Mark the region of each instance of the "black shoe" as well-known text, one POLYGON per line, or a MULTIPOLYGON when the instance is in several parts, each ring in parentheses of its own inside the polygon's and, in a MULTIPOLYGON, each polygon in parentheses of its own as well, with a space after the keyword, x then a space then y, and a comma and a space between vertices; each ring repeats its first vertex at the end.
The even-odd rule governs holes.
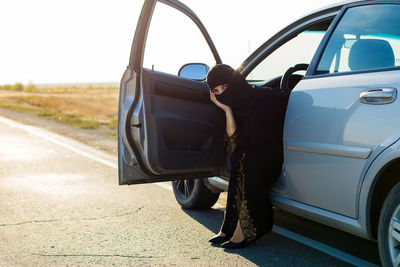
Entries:
POLYGON ((220 244, 230 240, 230 237, 226 236, 217 236, 219 235, 212 237, 214 238, 209 239, 209 243, 210 242, 214 244, 220 244))
POLYGON ((233 241, 228 241, 222 244, 221 247, 228 249, 238 249, 243 248, 249 244, 250 243, 245 240, 242 241, 238 243, 232 242, 233 241))

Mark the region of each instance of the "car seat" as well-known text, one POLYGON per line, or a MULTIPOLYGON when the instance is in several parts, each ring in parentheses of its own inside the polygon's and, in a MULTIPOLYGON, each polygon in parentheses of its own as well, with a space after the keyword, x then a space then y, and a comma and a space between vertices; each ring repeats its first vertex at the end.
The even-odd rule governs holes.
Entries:
POLYGON ((351 70, 360 70, 381 68, 392 67, 394 66, 395 59, 393 50, 390 44, 386 40, 372 39, 358 39, 352 46, 350 50, 349 56, 349 60, 348 65, 351 70))

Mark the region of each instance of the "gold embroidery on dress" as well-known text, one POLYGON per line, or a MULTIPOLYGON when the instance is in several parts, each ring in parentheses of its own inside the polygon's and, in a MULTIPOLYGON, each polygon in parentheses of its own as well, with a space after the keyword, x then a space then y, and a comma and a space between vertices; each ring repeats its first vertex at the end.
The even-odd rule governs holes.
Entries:
MULTIPOLYGON (((225 219, 227 227, 227 232, 231 231, 230 235, 232 235, 236 227, 238 218, 238 209, 237 204, 239 203, 236 198, 237 192, 235 195, 235 199, 232 204, 231 202, 231 207, 234 212, 228 212, 228 208, 225 212, 225 219)), ((226 132, 224 136, 225 149, 228 155, 231 157, 235 151, 236 147, 237 139, 239 135, 238 131, 236 130, 234 134, 229 137, 226 132)))
MULTIPOLYGON (((257 230, 249 213, 247 206, 247 200, 245 199, 244 182, 245 177, 243 163, 246 155, 243 152, 239 160, 239 168, 237 172, 237 191, 235 197, 235 204, 233 204, 233 209, 236 210, 242 231, 247 242, 249 242, 256 239, 257 235, 256 232, 257 230)), ((226 151, 231 157, 235 151, 236 147, 237 140, 239 136, 238 130, 230 137, 225 133, 224 139, 225 143, 226 151)))
POLYGON ((253 221, 249 213, 247 206, 247 200, 245 199, 244 182, 245 176, 243 167, 243 163, 245 158, 245 154, 244 152, 239 160, 239 165, 237 181, 237 193, 235 197, 237 205, 237 211, 242 231, 247 242, 251 241, 256 239, 257 235, 256 233, 257 229, 253 224, 253 221))

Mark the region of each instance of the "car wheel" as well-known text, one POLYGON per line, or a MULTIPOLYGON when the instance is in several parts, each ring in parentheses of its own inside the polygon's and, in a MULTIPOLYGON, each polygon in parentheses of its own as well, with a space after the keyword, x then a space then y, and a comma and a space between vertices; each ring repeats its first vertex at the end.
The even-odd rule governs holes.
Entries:
POLYGON ((400 266, 400 183, 398 183, 390 192, 384 202, 379 221, 378 232, 378 244, 379 250, 382 266, 400 266))
POLYGON ((205 185, 203 179, 197 179, 193 180, 181 180, 173 181, 172 185, 175 197, 178 203, 185 209, 205 209, 209 208, 215 204, 219 197, 219 193, 215 193, 210 191, 205 185))

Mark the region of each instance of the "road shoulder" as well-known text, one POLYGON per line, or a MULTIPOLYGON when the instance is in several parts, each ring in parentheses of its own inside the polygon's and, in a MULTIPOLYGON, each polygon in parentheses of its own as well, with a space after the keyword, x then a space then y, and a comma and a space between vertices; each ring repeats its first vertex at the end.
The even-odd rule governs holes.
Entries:
POLYGON ((1 116, 29 125, 37 126, 56 133, 72 138, 79 141, 83 143, 116 155, 117 155, 117 138, 107 135, 105 131, 110 131, 103 129, 82 129, 78 128, 68 125, 63 124, 53 121, 44 119, 32 114, 18 112, 3 108, 0 108, 0 116, 1 116))

